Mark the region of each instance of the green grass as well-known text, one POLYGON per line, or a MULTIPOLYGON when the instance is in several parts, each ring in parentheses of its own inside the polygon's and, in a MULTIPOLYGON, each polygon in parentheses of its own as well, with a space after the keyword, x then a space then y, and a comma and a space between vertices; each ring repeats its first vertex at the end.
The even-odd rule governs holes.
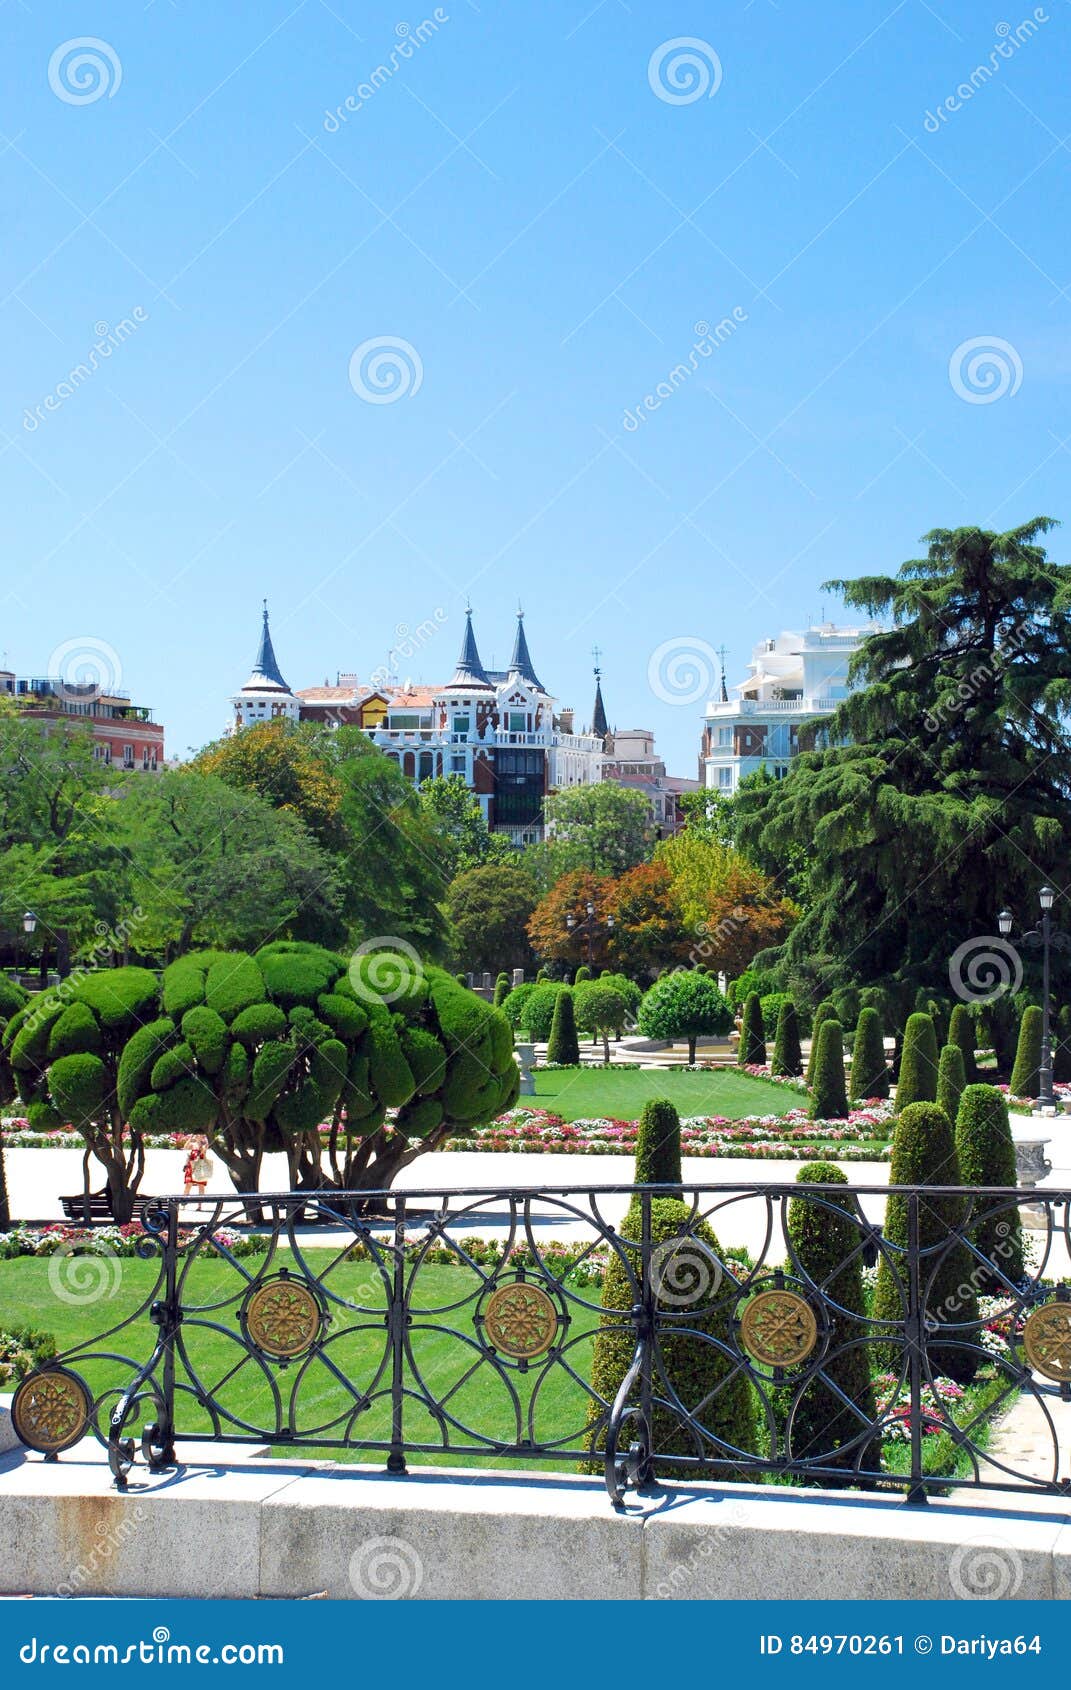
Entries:
POLYGON ((536 1103, 571 1121, 578 1118, 605 1117, 630 1120, 638 1117, 649 1098, 668 1098, 683 1116, 715 1115, 735 1119, 750 1115, 783 1114, 805 1103, 805 1098, 792 1090, 726 1070, 692 1071, 580 1068, 535 1071, 536 1103))

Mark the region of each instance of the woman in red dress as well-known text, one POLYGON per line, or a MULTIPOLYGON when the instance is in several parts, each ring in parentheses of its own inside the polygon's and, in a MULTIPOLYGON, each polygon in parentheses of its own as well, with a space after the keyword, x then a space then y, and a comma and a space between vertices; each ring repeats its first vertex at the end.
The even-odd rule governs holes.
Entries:
POLYGON ((204 1195, 207 1181, 194 1178, 195 1163, 208 1156, 208 1144, 205 1135, 192 1135, 186 1140, 185 1147, 186 1155, 183 1169, 184 1195, 189 1196, 195 1187, 198 1195, 204 1195))

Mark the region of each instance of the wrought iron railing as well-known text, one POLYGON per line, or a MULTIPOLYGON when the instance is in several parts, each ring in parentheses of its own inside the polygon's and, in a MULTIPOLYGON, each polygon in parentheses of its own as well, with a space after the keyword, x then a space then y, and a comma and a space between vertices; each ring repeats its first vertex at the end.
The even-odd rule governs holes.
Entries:
POLYGON ((1019 1192, 895 1187, 900 1225, 879 1227, 890 1187, 802 1184, 512 1189, 158 1199, 144 1213, 139 1268, 112 1276, 127 1299, 106 1331, 69 1349, 21 1381, 13 1402, 14 1427, 25 1445, 52 1458, 93 1432, 106 1447, 116 1483, 124 1488, 137 1448, 152 1469, 172 1465, 183 1439, 266 1445, 274 1452, 384 1454, 389 1471, 403 1474, 408 1456, 459 1464, 481 1459, 603 1472, 612 1501, 661 1476, 843 1485, 906 1491, 912 1500, 960 1484, 1066 1494, 1071 1384, 1071 1192, 1033 1191, 1026 1267, 1019 1246, 1019 1192), (1027 1470, 1003 1450, 1000 1421, 1027 1397, 1051 1440, 1051 1460, 1027 1470), (236 1241, 258 1233, 264 1253, 250 1257, 236 1241))

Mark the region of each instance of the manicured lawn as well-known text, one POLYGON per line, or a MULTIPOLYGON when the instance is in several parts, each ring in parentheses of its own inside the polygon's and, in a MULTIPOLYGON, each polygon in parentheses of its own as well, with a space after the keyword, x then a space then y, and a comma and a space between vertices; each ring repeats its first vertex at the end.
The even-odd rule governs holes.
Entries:
POLYGON ((583 1068, 535 1072, 536 1102, 570 1121, 583 1117, 636 1118, 649 1098, 668 1098, 683 1116, 712 1115, 735 1119, 751 1115, 782 1115, 806 1102, 805 1098, 793 1090, 727 1071, 717 1070, 704 1072, 583 1068))

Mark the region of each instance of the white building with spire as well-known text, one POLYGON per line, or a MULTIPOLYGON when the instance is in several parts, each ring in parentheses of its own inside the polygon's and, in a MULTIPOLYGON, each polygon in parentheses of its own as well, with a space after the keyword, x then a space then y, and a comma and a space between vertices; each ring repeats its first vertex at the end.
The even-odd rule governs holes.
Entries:
POLYGON ((228 735, 256 723, 282 719, 296 722, 300 719, 301 701, 290 689, 282 675, 275 656, 270 632, 267 599, 263 603, 262 626, 258 648, 250 676, 238 693, 232 697, 233 716, 227 730, 228 735))

